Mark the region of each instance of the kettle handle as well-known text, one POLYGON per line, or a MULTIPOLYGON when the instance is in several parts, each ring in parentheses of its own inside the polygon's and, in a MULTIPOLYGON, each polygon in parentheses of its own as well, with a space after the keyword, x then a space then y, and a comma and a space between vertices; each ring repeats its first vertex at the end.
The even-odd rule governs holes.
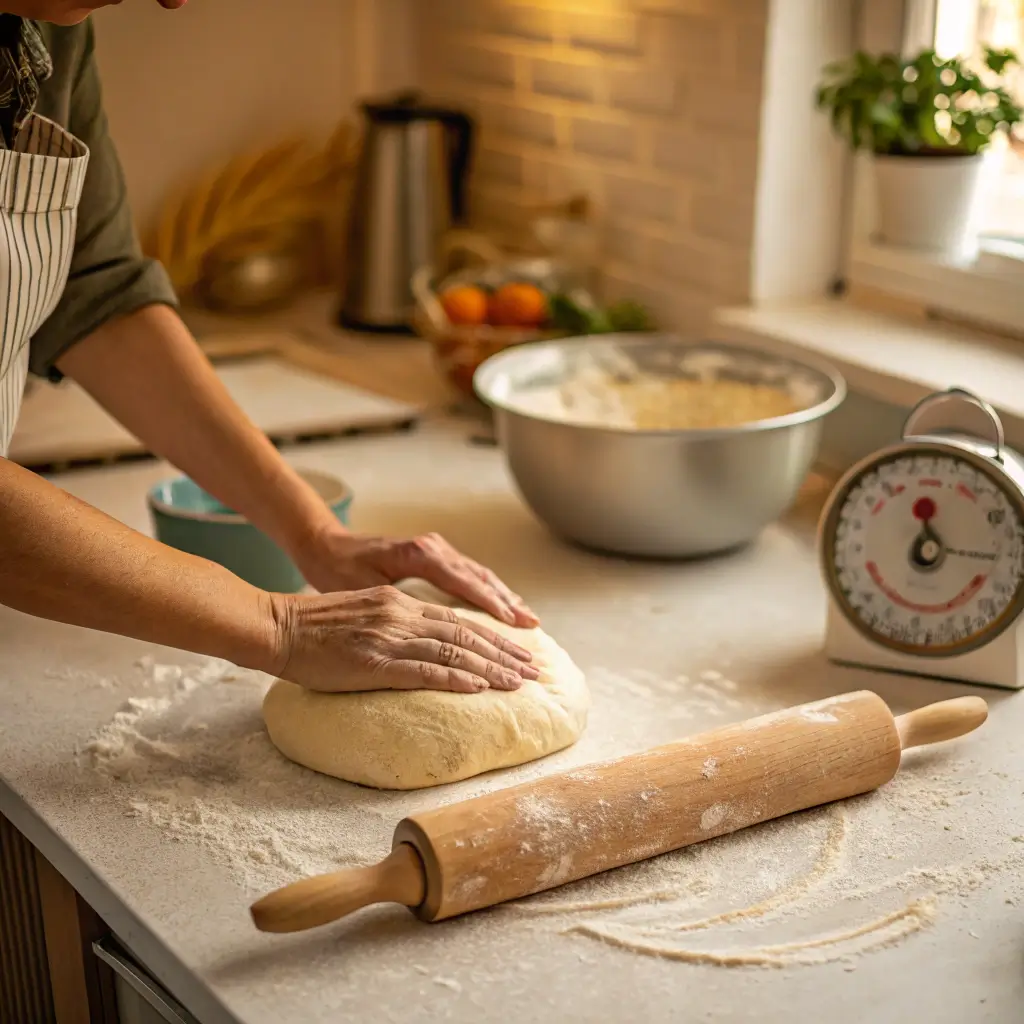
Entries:
POLYGON ((475 126, 471 116, 459 111, 440 111, 438 117, 448 136, 450 206, 453 223, 459 224, 465 220, 467 212, 467 185, 475 132, 475 126))

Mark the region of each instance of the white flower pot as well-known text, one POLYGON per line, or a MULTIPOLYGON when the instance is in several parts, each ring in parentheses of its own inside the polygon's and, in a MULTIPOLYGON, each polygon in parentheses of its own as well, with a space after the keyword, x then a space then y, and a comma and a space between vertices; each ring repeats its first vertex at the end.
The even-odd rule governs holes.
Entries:
POLYGON ((919 157, 875 155, 874 159, 877 187, 879 240, 889 244, 923 250, 954 258, 969 256, 976 244, 981 175, 984 162, 984 155, 919 157))

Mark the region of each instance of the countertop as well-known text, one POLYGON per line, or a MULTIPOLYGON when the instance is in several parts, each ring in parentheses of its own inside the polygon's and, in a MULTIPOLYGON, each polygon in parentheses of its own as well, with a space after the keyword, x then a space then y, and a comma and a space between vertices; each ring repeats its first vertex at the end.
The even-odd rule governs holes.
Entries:
MULTIPOLYGON (((825 609, 813 551, 814 502, 798 507, 750 548, 728 557, 686 564, 623 561, 577 550, 551 537, 514 496, 497 449, 469 445, 470 424, 435 420, 411 434, 357 438, 291 451, 295 463, 336 473, 354 486, 356 528, 395 534, 436 530, 504 576, 542 615, 545 626, 587 673, 595 700, 589 728, 578 745, 545 761, 433 791, 384 795, 313 775, 279 759, 260 730, 257 707, 267 679, 199 663, 195 658, 0 611, 0 808, 46 855, 155 975, 204 1023, 356 1022, 742 1021, 1006 1022, 1019 1020, 1024 1000, 1024 794, 1024 696, 829 666, 820 652, 825 609), (898 711, 961 693, 982 692, 991 702, 991 719, 976 735, 909 756, 896 780, 873 795, 773 823, 504 907, 435 925, 422 924, 402 908, 381 907, 302 936, 267 936, 254 931, 246 910, 254 897, 307 868, 369 860, 386 851, 395 822, 411 811, 571 766, 647 747, 768 710, 860 688, 875 689, 898 711), (119 744, 129 741, 145 764, 118 762, 119 744), (730 957, 762 966, 722 966, 730 957)), ((68 474, 61 485, 132 525, 145 529, 144 487, 168 471, 156 463, 68 474)))

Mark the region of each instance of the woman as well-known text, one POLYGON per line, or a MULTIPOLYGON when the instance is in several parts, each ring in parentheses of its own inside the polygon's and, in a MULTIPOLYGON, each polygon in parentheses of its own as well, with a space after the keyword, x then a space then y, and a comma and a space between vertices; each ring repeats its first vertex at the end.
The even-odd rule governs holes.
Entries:
MULTIPOLYGON (((416 575, 518 627, 536 625, 536 617, 491 571, 462 555, 436 535, 399 540, 348 533, 233 402, 176 313, 174 294, 162 267, 141 255, 132 227, 123 177, 103 113, 89 12, 105 3, 70 0, 0 0, 0 468, 0 603, 26 613, 230 660, 317 689, 434 688, 473 693, 488 687, 514 689, 537 674, 524 650, 486 628, 460 620, 452 610, 406 598, 389 584, 416 575), (250 586, 219 566, 173 550, 138 534, 5 459, 27 375, 30 371, 54 379, 70 376, 147 445, 269 534, 289 553, 320 596, 269 594, 250 586)), ((167 9, 181 7, 186 0, 158 0, 167 9)))

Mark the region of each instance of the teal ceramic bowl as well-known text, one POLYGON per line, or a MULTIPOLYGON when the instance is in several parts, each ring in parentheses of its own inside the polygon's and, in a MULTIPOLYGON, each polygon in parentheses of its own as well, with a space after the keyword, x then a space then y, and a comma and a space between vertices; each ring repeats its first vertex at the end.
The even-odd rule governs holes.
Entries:
MULTIPOLYGON (((281 593, 295 593, 306 585, 299 571, 287 554, 266 535, 237 513, 223 505, 188 478, 180 477, 159 483, 148 492, 147 500, 157 539, 174 548, 218 563, 249 583, 264 590, 281 593)), ((347 524, 353 495, 347 486, 335 478, 312 471, 298 470, 299 474, 315 489, 342 524, 347 524)))

